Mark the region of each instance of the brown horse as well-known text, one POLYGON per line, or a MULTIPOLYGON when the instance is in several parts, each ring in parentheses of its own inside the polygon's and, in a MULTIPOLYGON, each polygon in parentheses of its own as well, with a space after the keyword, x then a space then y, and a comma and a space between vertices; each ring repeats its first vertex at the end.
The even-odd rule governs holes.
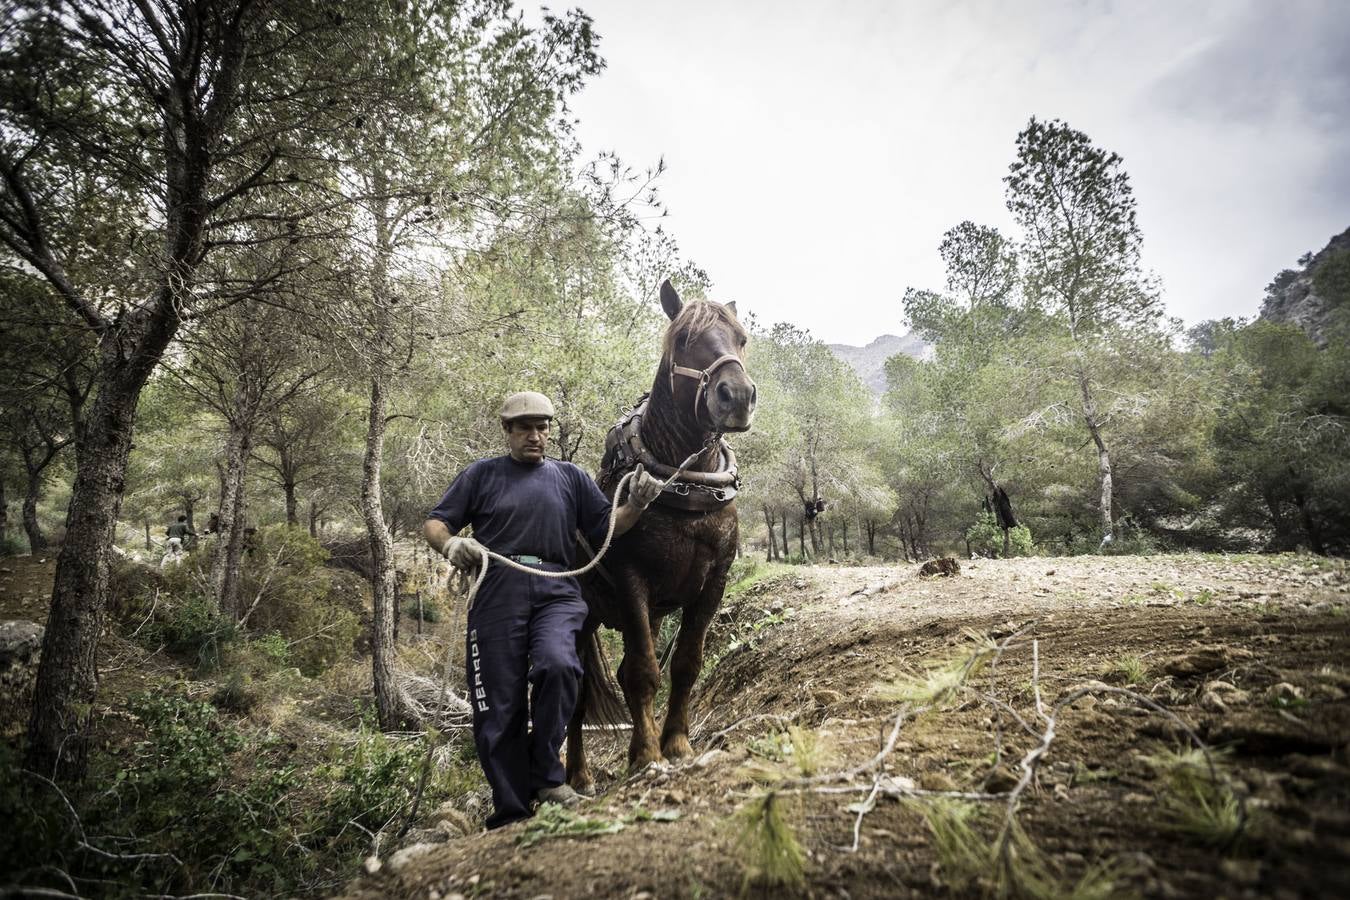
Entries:
POLYGON ((569 784, 584 791, 593 785, 582 747, 582 722, 588 707, 617 702, 601 675, 605 667, 594 632, 600 623, 623 632, 624 654, 617 673, 632 724, 629 769, 690 755, 688 709, 690 694, 701 669, 705 634, 720 604, 738 540, 735 459, 720 434, 749 430, 757 392, 743 364, 747 333, 736 318, 734 305, 695 300, 685 305, 667 280, 661 287, 661 305, 671 321, 664 340, 662 357, 649 396, 611 432, 598 483, 611 496, 624 472, 641 461, 659 477, 669 478, 690 455, 700 454, 646 512, 635 527, 613 543, 603 562, 605 574, 582 583, 591 612, 584 638, 586 675, 568 735, 567 767, 569 784), (671 688, 667 714, 658 739, 652 706, 661 676, 654 643, 663 617, 677 610, 682 612, 670 670, 671 688))

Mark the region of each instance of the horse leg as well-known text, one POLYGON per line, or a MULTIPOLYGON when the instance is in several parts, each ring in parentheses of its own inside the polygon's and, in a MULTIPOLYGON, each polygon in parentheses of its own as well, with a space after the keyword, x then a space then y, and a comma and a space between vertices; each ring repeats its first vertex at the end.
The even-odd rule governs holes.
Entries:
POLYGON ((657 732, 653 712, 653 705, 659 682, 659 672, 647 611, 647 592, 645 583, 639 584, 635 578, 630 585, 629 600, 623 629, 624 645, 624 656, 618 673, 632 723, 632 733, 628 755, 630 771, 636 771, 662 759, 657 740, 657 732))
POLYGON ((690 694, 702 668, 704 643, 707 630, 722 598, 726 577, 724 572, 721 577, 714 580, 694 604, 684 609, 671 663, 671 691, 661 739, 662 755, 668 759, 679 759, 693 754, 688 738, 688 709, 690 694))
MULTIPOLYGON (((594 780, 589 769, 583 743, 583 725, 587 706, 588 694, 587 677, 583 674, 575 707, 568 726, 566 750, 566 781, 579 793, 589 796, 594 794, 594 780)), ((581 656, 584 667, 594 666, 596 662, 589 653, 583 652, 581 656)), ((590 636, 584 632, 579 641, 589 641, 590 636)))

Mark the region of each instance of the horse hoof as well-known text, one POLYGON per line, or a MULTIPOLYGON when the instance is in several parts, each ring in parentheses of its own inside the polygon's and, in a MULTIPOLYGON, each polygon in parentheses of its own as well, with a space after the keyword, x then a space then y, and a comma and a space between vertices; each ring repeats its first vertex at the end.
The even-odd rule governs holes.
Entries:
POLYGON ((574 775, 568 779, 568 784, 579 794, 588 798, 596 796, 596 790, 594 781, 589 775, 579 776, 574 775))
POLYGON ((673 761, 683 759, 693 755, 693 751, 686 735, 676 735, 663 742, 662 754, 665 759, 673 761))

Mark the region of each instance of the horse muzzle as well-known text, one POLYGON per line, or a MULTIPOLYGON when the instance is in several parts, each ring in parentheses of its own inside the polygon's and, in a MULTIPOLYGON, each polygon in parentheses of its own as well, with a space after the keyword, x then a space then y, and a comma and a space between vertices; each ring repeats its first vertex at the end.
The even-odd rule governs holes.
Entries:
POLYGON ((742 369, 728 371, 724 377, 717 379, 707 398, 707 408, 709 416, 719 431, 728 433, 745 432, 751 429, 757 398, 757 388, 742 369))

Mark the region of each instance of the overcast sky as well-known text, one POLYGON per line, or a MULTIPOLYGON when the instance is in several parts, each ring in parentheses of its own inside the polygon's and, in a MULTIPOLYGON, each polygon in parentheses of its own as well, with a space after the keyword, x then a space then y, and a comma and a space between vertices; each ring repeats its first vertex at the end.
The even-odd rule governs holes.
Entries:
POLYGON ((710 272, 713 300, 734 300, 766 322, 791 321, 827 341, 857 344, 904 329, 899 300, 907 285, 940 289, 944 278, 937 250, 943 232, 966 218, 1016 234, 1004 205, 1002 178, 1013 158, 1015 137, 1031 116, 1062 119, 1123 158, 1138 200, 1146 266, 1161 276, 1168 310, 1188 323, 1225 315, 1254 316, 1270 278, 1350 224, 1350 5, 1340 0, 1300 0, 953 2, 866 2, 573 0, 593 16, 608 67, 573 103, 587 151, 613 150, 633 166, 667 160, 660 191, 671 212, 665 221, 687 255, 710 272))

